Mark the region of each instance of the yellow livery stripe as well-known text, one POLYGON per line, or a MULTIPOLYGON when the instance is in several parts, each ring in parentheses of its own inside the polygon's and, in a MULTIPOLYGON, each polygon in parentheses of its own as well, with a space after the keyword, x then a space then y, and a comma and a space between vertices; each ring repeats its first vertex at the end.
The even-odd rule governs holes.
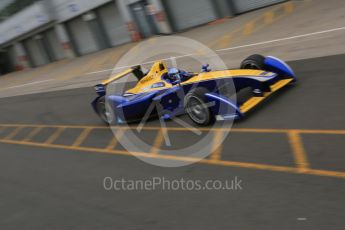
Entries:
POLYGON ((242 113, 246 113, 247 112, 253 108, 269 96, 274 92, 280 89, 288 84, 294 80, 292 79, 283 79, 270 86, 271 92, 267 92, 263 94, 265 95, 261 97, 255 97, 257 96, 252 97, 240 106, 240 110, 242 113))
POLYGON ((267 97, 253 97, 249 99, 244 103, 240 106, 240 110, 242 113, 246 113, 247 112, 258 104, 266 98, 267 97))
POLYGON ((125 76, 133 71, 132 69, 129 69, 116 75, 108 79, 103 81, 102 83, 103 85, 107 85, 112 82, 125 76))
POLYGON ((270 86, 271 92, 274 92, 280 89, 286 85, 293 81, 293 79, 283 79, 285 80, 281 80, 270 86))
POLYGON ((269 72, 265 74, 264 75, 265 71, 257 70, 250 70, 240 69, 238 70, 228 70, 216 71, 201 73, 194 77, 183 83, 184 84, 196 83, 201 81, 218 79, 222 78, 235 77, 247 76, 258 77, 263 77, 268 76, 273 74, 269 72))

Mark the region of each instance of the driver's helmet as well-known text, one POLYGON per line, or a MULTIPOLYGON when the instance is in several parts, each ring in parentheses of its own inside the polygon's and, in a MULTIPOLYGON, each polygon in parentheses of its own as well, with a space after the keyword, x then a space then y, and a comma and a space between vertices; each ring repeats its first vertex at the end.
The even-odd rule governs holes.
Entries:
POLYGON ((168 77, 171 82, 172 83, 176 83, 181 80, 180 73, 179 69, 175 68, 170 68, 168 71, 168 77))

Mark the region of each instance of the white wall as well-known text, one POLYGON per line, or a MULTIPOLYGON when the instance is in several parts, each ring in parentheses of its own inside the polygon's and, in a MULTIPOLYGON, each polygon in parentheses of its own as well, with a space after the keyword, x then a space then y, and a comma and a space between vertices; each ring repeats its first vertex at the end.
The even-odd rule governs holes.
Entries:
POLYGON ((51 4, 54 8, 56 19, 58 22, 62 22, 68 20, 72 18, 88 11, 96 7, 114 0, 50 0, 51 4))
POLYGON ((115 0, 46 0, 34 4, 14 15, 2 23, 0 25, 0 44, 2 44, 21 35, 31 31, 45 24, 54 20, 58 22, 62 22, 86 12, 96 7, 115 0))
POLYGON ((37 28, 53 20, 46 9, 45 4, 41 2, 37 2, 37 3, 25 9, 14 15, 2 23, 0 25, 0 45, 8 41, 37 28))

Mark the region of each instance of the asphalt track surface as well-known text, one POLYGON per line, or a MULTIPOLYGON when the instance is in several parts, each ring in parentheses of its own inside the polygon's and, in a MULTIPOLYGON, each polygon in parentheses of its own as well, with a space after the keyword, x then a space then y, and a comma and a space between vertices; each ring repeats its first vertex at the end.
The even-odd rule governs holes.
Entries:
MULTIPOLYGON (((165 168, 149 165, 134 157, 123 154, 106 154, 92 148, 86 149, 29 145, 21 142, 32 130, 19 129, 19 124, 43 125, 41 132, 35 137, 37 143, 52 135, 53 130, 46 125, 95 126, 102 126, 97 116, 92 113, 89 103, 95 96, 93 89, 87 88, 6 98, 0 100, 1 111, 0 124, 14 124, 14 126, 0 130, 0 202, 0 229, 230 229, 343 229, 345 214, 345 182, 344 178, 345 164, 344 152, 345 134, 344 100, 345 96, 344 64, 345 54, 327 57, 290 62, 299 79, 298 84, 286 88, 271 98, 242 121, 235 123, 234 128, 240 132, 231 133, 231 138, 223 145, 221 156, 223 160, 231 160, 242 164, 223 164, 199 163, 177 168, 165 168), (211 191, 106 191, 103 187, 103 179, 108 176, 113 178, 140 179, 149 179, 155 177, 164 177, 168 179, 204 180, 211 179, 224 181, 237 177, 242 180, 242 190, 234 191, 215 190, 211 191), (291 131, 307 130, 311 133, 297 133, 298 138, 303 140, 304 150, 311 168, 316 170, 311 173, 290 169, 297 167, 291 146, 298 152, 298 144, 289 144, 291 131), (320 133, 320 130, 331 130, 331 134, 320 133), (275 167, 259 168, 263 165, 274 165, 275 167)), ((61 135, 57 141, 68 147, 81 133, 74 134, 69 131, 61 135)), ((89 140, 85 140, 84 145, 99 145, 107 134, 100 134, 89 140)), ((151 140, 156 139, 157 133, 153 132, 146 137, 151 140)), ((186 142, 193 142, 190 136, 183 136, 186 142)), ((149 124, 154 126, 159 123, 154 121, 149 124)))

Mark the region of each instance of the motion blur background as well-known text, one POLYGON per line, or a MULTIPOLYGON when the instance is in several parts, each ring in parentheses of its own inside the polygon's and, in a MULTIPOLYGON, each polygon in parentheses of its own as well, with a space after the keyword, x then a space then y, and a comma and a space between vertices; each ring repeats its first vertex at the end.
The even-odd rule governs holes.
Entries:
MULTIPOLYGON (((246 229, 289 230, 293 229, 314 230, 322 229, 343 230, 345 215, 345 145, 345 77, 345 0, 337 0, 141 0, 0 0, 0 230, 35 229, 148 229, 152 230, 189 229, 246 229), (221 58, 229 69, 238 68, 242 60, 254 53, 281 58, 295 71, 298 81, 274 95, 242 120, 236 121, 223 144, 207 158, 195 164, 176 168, 158 167, 139 160, 124 148, 119 140, 126 130, 119 128, 116 137, 92 110, 90 103, 97 96, 93 86, 108 78, 124 55, 131 51, 134 56, 149 56, 141 46, 147 43, 157 50, 157 45, 167 35, 176 35, 199 42, 211 49, 221 58), (148 180, 158 177, 170 180, 214 180, 225 181, 237 177, 243 181, 243 191, 214 190, 210 191, 106 191, 102 184, 105 177, 130 180, 148 180)), ((161 130, 168 131, 172 141, 179 148, 194 144, 200 137, 172 120, 162 129, 158 119, 147 123, 140 136, 147 143, 165 149, 161 130)), ((179 56, 174 59, 179 68, 191 71, 200 71, 201 63, 196 64, 195 56, 206 56, 201 48, 194 56, 179 56)), ((154 148, 146 153, 148 158, 179 160, 183 161, 181 150, 169 156, 154 148)), ((213 132, 212 145, 217 144, 224 130, 219 128, 211 129, 204 127, 202 133, 213 132)), ((170 58, 167 49, 162 49, 162 56, 170 58)), ((171 67, 172 59, 166 62, 171 67)), ((175 41, 174 36, 167 37, 175 41)))
POLYGON ((0 7, 0 74, 4 74, 18 70, 45 65, 52 62, 67 58, 72 58, 116 46, 150 37, 159 34, 170 34, 185 31, 191 28, 226 17, 233 17, 240 14, 284 1, 282 0, 158 0, 54 0, 1 0, 0 7))

